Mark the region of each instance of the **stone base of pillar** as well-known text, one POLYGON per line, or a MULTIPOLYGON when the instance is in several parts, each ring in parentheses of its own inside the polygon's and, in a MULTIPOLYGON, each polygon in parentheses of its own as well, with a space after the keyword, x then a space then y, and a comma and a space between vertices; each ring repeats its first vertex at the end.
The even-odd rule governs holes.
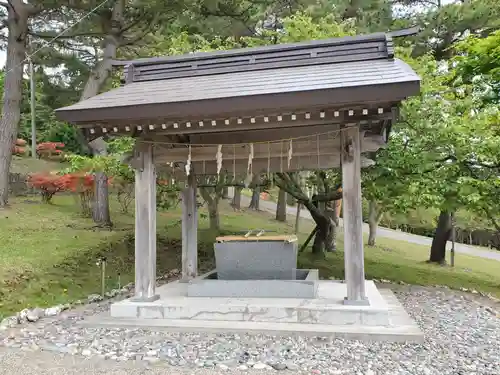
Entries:
POLYGON ((370 306, 370 302, 369 302, 368 298, 363 299, 359 300, 349 300, 348 297, 344 297, 343 303, 344 305, 353 306, 370 306))
POLYGON ((152 302, 156 301, 160 299, 160 295, 156 294, 150 297, 131 297, 129 300, 132 302, 152 302))

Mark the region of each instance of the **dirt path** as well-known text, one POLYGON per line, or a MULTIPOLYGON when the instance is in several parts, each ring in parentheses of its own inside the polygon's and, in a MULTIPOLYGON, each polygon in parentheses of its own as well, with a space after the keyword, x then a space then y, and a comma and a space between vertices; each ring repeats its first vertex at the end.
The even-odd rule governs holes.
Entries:
MULTIPOLYGON (((378 237, 388 238, 426 246, 430 246, 432 242, 432 238, 416 235, 381 227, 379 227, 377 234, 378 237)), ((492 251, 477 247, 456 243, 455 248, 456 252, 493 260, 500 261, 500 251, 492 251)), ((260 200, 260 209, 274 214, 276 210, 276 202, 260 200)), ((296 215, 296 208, 294 207, 287 206, 287 215, 295 217, 296 215)), ((303 209, 300 214, 301 218, 312 220, 309 212, 303 209)), ((250 203, 250 198, 242 195, 241 200, 242 207, 250 203)), ((363 232, 368 234, 369 230, 368 225, 364 223, 363 226, 363 232)), ((448 248, 451 248, 451 242, 448 242, 448 248)), ((343 226, 342 219, 340 220, 340 225, 343 226)))

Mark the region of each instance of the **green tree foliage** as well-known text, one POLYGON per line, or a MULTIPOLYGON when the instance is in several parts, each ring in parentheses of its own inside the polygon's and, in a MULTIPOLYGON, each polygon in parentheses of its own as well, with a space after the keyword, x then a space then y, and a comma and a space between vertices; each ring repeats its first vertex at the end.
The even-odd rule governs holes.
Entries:
POLYGON ((473 84, 480 93, 483 99, 487 102, 493 101, 498 103, 500 99, 500 29, 484 39, 474 35, 456 44, 454 49, 457 53, 454 63, 456 64, 456 76, 459 81, 468 84, 473 84))
POLYGON ((500 27, 500 3, 496 0, 475 0, 446 2, 438 0, 405 0, 400 2, 406 5, 401 16, 411 24, 417 24, 421 26, 422 32, 414 38, 415 47, 414 51, 415 55, 421 55, 431 52, 437 60, 450 59, 453 54, 452 46, 469 35, 486 36, 500 27), (413 6, 408 11, 408 5, 413 6))

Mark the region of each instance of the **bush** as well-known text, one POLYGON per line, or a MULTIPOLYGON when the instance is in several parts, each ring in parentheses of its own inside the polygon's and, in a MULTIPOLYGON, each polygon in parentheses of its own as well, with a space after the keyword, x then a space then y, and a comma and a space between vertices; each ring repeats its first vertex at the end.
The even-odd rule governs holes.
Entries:
POLYGON ((87 173, 69 173, 61 176, 61 178, 66 190, 74 193, 78 195, 82 215, 86 217, 90 217, 92 213, 91 208, 92 200, 94 196, 94 175, 87 173))
POLYGON ((63 152, 61 149, 65 147, 64 143, 56 142, 45 142, 37 145, 36 151, 37 153, 37 157, 41 159, 52 159, 61 160, 63 152))
POLYGON ((24 139, 16 139, 15 145, 12 148, 12 154, 20 156, 23 156, 26 152, 26 148, 24 147, 28 144, 27 143, 24 139))
POLYGON ((27 181, 29 185, 41 192, 42 200, 45 203, 50 203, 52 198, 57 192, 64 191, 66 188, 65 182, 60 175, 53 173, 36 173, 28 176, 27 181))
POLYGON ((69 191, 77 194, 79 198, 82 213, 86 216, 91 216, 91 203, 94 193, 94 177, 92 174, 84 173, 70 173, 61 175, 54 173, 36 173, 28 176, 28 184, 41 192, 43 203, 50 203, 55 194, 62 191, 69 191))
POLYGON ((156 193, 157 207, 162 210, 168 210, 177 206, 179 202, 179 190, 178 186, 172 183, 165 179, 157 178, 156 185, 156 193))

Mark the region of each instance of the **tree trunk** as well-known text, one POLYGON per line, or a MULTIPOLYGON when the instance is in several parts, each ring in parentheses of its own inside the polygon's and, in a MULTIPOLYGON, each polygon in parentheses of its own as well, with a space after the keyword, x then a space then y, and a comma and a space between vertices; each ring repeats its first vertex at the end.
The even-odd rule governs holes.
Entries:
MULTIPOLYGON (((91 73, 87 81, 80 100, 85 100, 97 95, 105 82, 110 76, 112 72, 112 62, 116 57, 119 40, 122 32, 123 22, 123 15, 125 4, 124 0, 120 0, 115 2, 109 22, 109 33, 104 40, 103 57, 97 64, 91 73)), ((111 226, 109 203, 108 178, 104 173, 99 172, 95 174, 95 201, 93 205, 93 220, 100 226, 111 226)), ((107 146, 103 139, 101 138, 94 142, 88 143, 94 156, 105 155, 107 146)))
POLYGON ((369 231, 368 246, 375 246, 377 233, 378 225, 380 221, 382 212, 378 205, 375 201, 371 200, 369 203, 369 213, 368 217, 369 231))
MULTIPOLYGON (((110 216, 108 184, 108 179, 105 173, 101 172, 96 172, 94 175, 94 183, 95 189, 93 206, 92 207, 92 220, 100 227, 111 228, 112 224, 110 216)), ((107 144, 102 139, 98 139, 89 143, 95 155, 102 156, 107 156, 107 144)))
POLYGON ((26 37, 28 29, 28 22, 29 14, 24 3, 20 0, 16 0, 10 2, 7 6, 7 17, 8 35, 3 96, 2 115, 0 121, 0 208, 7 206, 8 202, 9 186, 9 174, 12 157, 12 150, 16 137, 21 114, 23 63, 26 53, 26 37))
POLYGON ((240 210, 241 208, 241 194, 242 188, 240 187, 235 187, 234 190, 234 195, 231 204, 232 205, 234 209, 240 210))
POLYGON ((225 186, 222 191, 222 198, 224 199, 228 199, 229 197, 229 188, 226 186, 225 186))
POLYGON ((316 232, 312 248, 312 253, 317 255, 324 254, 325 250, 325 243, 328 230, 326 226, 320 225, 322 226, 318 225, 318 231, 316 232))
POLYGON ((446 264, 446 246, 451 234, 452 228, 451 217, 450 212, 446 211, 441 211, 438 222, 435 234, 431 246, 429 262, 441 264, 446 264))
POLYGON ((300 202, 297 202, 296 212, 295 227, 295 234, 297 234, 299 233, 300 225, 300 220, 301 206, 302 206, 300 202))
POLYGON ((218 204, 218 199, 211 199, 207 202, 209 214, 209 220, 210 228, 212 231, 219 232, 220 230, 220 222, 218 204))
POLYGON ((259 210, 260 208, 260 187, 257 187, 252 190, 252 195, 249 207, 250 209, 259 210))
POLYGON ((199 190, 200 194, 205 202, 206 202, 209 215, 209 219, 210 229, 216 232, 220 232, 220 226, 219 209, 218 204, 220 199, 217 195, 217 189, 210 188, 204 187, 200 187, 199 190), (213 194, 215 189, 215 197, 212 198, 211 191, 213 194))
POLYGON ((327 219, 328 220, 321 223, 317 223, 318 228, 313 245, 312 252, 314 254, 320 254, 325 252, 335 252, 337 249, 336 245, 337 231, 339 224, 339 220, 336 215, 335 210, 328 209, 324 211, 324 214, 327 219))
POLYGON ((276 219, 277 221, 286 222, 287 210, 287 195, 285 191, 281 189, 279 191, 278 200, 276 208, 276 219))
POLYGON ((109 199, 108 184, 108 179, 105 173, 99 172, 95 174, 95 197, 93 210, 92 215, 93 221, 97 224, 102 227, 112 227, 112 223, 110 217, 109 199))

